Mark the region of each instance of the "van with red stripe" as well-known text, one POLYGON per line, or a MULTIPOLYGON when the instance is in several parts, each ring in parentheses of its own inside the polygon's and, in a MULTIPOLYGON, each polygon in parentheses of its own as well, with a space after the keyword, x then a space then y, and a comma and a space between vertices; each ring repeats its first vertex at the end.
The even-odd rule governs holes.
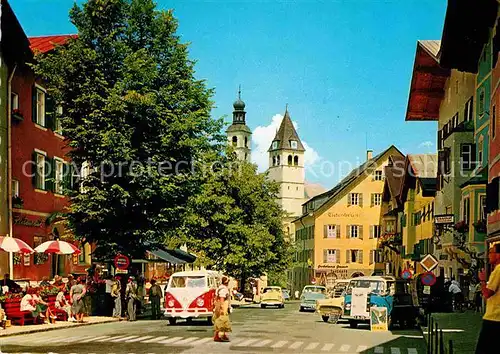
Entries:
POLYGON ((164 305, 165 307, 165 315, 168 319, 171 325, 175 324, 178 319, 185 319, 189 321, 195 318, 204 318, 211 325, 215 299, 215 293, 221 282, 221 274, 214 271, 209 271, 201 270, 199 271, 189 271, 174 273, 170 278, 165 293, 164 305))

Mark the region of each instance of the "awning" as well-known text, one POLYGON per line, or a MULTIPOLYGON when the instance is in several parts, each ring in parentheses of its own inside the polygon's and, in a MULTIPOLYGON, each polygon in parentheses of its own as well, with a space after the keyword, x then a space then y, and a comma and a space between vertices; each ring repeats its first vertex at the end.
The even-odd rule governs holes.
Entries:
POLYGON ((196 259, 195 255, 190 254, 179 249, 163 249, 157 248, 159 249, 147 251, 158 259, 149 259, 150 262, 167 262, 173 264, 182 264, 193 263, 196 259))

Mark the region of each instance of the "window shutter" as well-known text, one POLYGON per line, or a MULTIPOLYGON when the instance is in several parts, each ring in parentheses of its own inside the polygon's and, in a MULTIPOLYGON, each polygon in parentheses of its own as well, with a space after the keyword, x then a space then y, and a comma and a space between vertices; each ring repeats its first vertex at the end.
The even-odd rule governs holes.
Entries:
POLYGON ((328 225, 325 225, 324 228, 324 238, 327 238, 328 236, 328 225))
POLYGON ((45 95, 45 127, 46 127, 52 130, 55 130, 55 125, 56 107, 54 99, 51 96, 45 95))
POLYGON ((71 175, 70 173, 71 169, 69 164, 65 162, 63 165, 63 175, 62 179, 63 193, 66 194, 67 194, 67 190, 70 189, 71 185, 71 175))
POLYGON ((346 263, 350 263, 351 259, 350 258, 350 250, 348 250, 350 249, 346 250, 346 263))
POLYGON ((370 233, 369 238, 372 239, 374 238, 374 225, 370 225, 370 233))
POLYGON ((370 256, 369 263, 370 265, 374 263, 374 252, 376 251, 372 250, 370 252, 370 256))
POLYGON ((359 225, 358 228, 358 238, 362 240, 363 238, 363 225, 359 225))
POLYGON ((327 255, 328 251, 329 250, 325 249, 323 251, 323 263, 327 263, 327 255))
POLYGON ((32 88, 32 121, 36 123, 37 119, 37 103, 36 96, 37 90, 35 85, 33 85, 32 88))
POLYGON ((339 264, 340 262, 340 249, 336 249, 335 251, 336 259, 336 263, 339 264))
POLYGON ((359 206, 362 207, 363 205, 363 194, 361 193, 357 194, 359 195, 359 206))
POLYGON ((352 194, 351 193, 347 195, 347 205, 349 206, 353 205, 351 203, 351 196, 352 194))
POLYGON ((478 161, 477 162, 476 153, 476 144, 471 144, 471 160, 472 158, 471 165, 471 169, 475 169, 478 161))
POLYGON ((360 264, 363 264, 363 252, 362 250, 358 250, 358 254, 359 258, 358 260, 360 264))
POLYGON ((38 188, 37 183, 37 172, 38 174, 37 165, 37 154, 38 153, 34 152, 32 154, 32 181, 34 188, 38 188))
POLYGON ((341 238, 341 225, 336 225, 336 238, 339 239, 341 238))
POLYGON ((45 190, 54 192, 55 190, 55 159, 46 157, 45 162, 45 169, 46 167, 45 174, 45 190))
POLYGON ((371 196, 371 206, 372 208, 375 204, 375 194, 372 193, 371 196))
POLYGON ((350 229, 350 225, 347 225, 346 228, 346 238, 350 238, 351 236, 350 229))

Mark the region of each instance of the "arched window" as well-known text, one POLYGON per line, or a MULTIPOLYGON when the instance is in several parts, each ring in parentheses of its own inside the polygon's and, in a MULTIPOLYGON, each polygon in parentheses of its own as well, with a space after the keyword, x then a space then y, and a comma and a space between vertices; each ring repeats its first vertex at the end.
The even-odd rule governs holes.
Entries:
POLYGON ((232 139, 232 144, 235 148, 237 145, 237 140, 238 140, 237 136, 233 136, 232 139))
POLYGON ((249 148, 248 147, 248 138, 246 137, 245 136, 244 141, 245 147, 249 148))
POLYGON ((277 155, 277 164, 279 167, 280 163, 280 155, 277 155))
POLYGON ((288 165, 292 165, 292 155, 288 155, 288 165))
POLYGON ((247 153, 245 153, 244 158, 246 162, 247 159, 247 153))
POLYGON ((299 162, 298 156, 294 156, 294 165, 297 166, 298 166, 298 162, 299 162))
POLYGON ((273 156, 273 161, 272 165, 275 166, 276 164, 276 156, 273 156))

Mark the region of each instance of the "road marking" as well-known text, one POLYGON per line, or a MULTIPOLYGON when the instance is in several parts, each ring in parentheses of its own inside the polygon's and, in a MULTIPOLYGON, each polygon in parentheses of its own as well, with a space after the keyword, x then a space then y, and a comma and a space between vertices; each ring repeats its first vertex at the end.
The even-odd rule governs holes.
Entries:
POLYGON ((201 338, 198 337, 190 337, 179 341, 174 344, 176 345, 182 345, 190 343, 199 339, 201 338))
MULTIPOLYGON (((464 330, 462 329, 442 329, 441 331, 444 333, 455 333, 464 332, 464 330)), ((435 330, 434 331, 435 333, 435 330)))
POLYGON ((260 339, 250 339, 246 340, 238 344, 238 346, 248 346, 253 343, 257 342, 260 339))
POLYGON ((157 342, 161 340, 163 340, 169 337, 167 336, 158 336, 160 337, 155 337, 151 339, 140 342, 143 343, 152 343, 157 342))
POLYGON ((374 353, 379 354, 384 353, 384 347, 379 346, 375 348, 374 353))
POLYGON ((322 351, 330 351, 334 346, 334 344, 332 343, 329 343, 325 344, 321 350, 322 351))
POLYGON ((204 343, 212 341, 214 339, 211 337, 205 337, 207 338, 203 338, 196 341, 190 344, 193 345, 200 345, 204 343))
POLYGON ((282 341, 284 340, 280 341, 279 341, 271 346, 273 348, 282 348, 286 343, 287 345, 288 341, 282 341))
POLYGON ((348 352, 351 346, 352 345, 345 344, 341 346, 339 350, 342 352, 348 352))
POLYGON ((134 338, 136 338, 139 336, 128 336, 122 337, 124 336, 119 336, 112 340, 109 341, 112 342, 118 342, 127 341, 134 338))
POLYGON ((417 349, 415 348, 408 348, 408 354, 418 354, 417 349))
POLYGON ((153 338, 153 336, 145 336, 141 337, 133 339, 127 340, 126 343, 131 343, 140 341, 148 339, 153 338))
POLYGON ((356 350, 357 353, 359 353, 364 351, 369 347, 364 345, 359 345, 356 350))
POLYGON ((80 342, 81 343, 85 343, 101 339, 105 338, 109 338, 109 336, 99 336, 97 337, 93 336, 93 337, 86 339, 80 342))
POLYGON ((171 338, 157 342, 160 344, 167 344, 172 343, 179 340, 183 339, 183 337, 174 337, 172 338, 171 338))
POLYGON ((263 347, 271 343, 273 341, 271 340, 265 340, 261 341, 252 345, 254 347, 263 347))
POLYGON ((56 339, 57 340, 52 339, 51 342, 55 343, 64 342, 71 342, 75 341, 75 339, 83 337, 81 336, 71 336, 73 337, 68 337, 64 338, 64 337, 56 339))
POLYGON ((314 343, 310 343, 307 347, 306 346, 304 350, 312 350, 316 348, 319 344, 318 342, 312 342, 314 343))
POLYGON ((408 338, 422 339, 425 338, 421 335, 403 335, 403 337, 408 338))
POLYGON ((298 341, 294 343, 289 346, 289 349, 297 349, 304 344, 304 342, 298 341))
POLYGON ((401 354, 400 349, 396 347, 395 349, 395 347, 391 347, 391 354, 401 354))

